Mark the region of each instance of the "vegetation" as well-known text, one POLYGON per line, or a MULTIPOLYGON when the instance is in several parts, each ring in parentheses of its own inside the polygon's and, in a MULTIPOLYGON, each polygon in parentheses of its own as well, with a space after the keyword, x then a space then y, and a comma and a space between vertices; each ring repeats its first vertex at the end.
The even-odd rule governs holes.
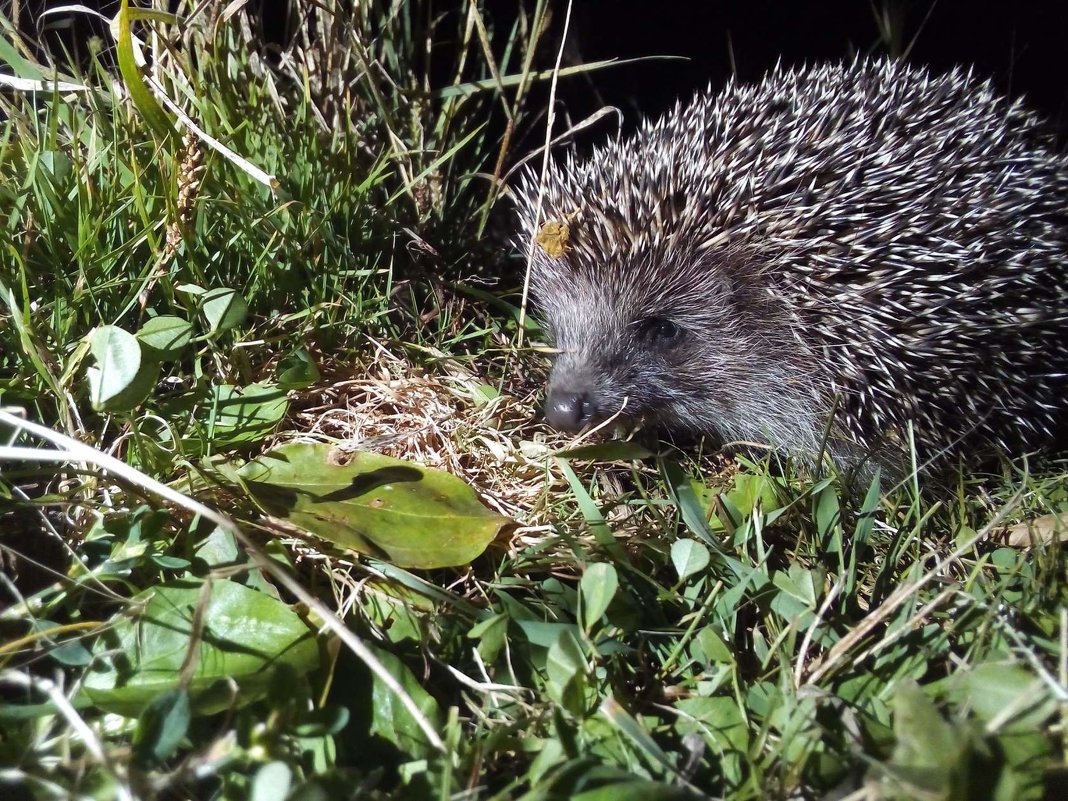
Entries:
POLYGON ((57 42, 31 43, 3 16, 0 157, 0 661, 0 793, 4 798, 447 799, 1031 799, 1063 797, 1068 765, 1068 577, 1057 537, 1068 503, 1068 479, 1051 465, 1041 477, 1012 469, 936 495, 908 486, 845 489, 835 476, 809 476, 773 461, 626 442, 584 445, 553 439, 533 419, 539 372, 536 325, 520 315, 520 270, 502 266, 505 247, 488 234, 520 132, 544 130, 528 93, 551 76, 550 4, 532 1, 512 20, 495 20, 475 1, 442 14, 433 2, 293 0, 281 46, 268 43, 247 6, 182 3, 176 17, 122 5, 115 36, 61 57, 57 42))

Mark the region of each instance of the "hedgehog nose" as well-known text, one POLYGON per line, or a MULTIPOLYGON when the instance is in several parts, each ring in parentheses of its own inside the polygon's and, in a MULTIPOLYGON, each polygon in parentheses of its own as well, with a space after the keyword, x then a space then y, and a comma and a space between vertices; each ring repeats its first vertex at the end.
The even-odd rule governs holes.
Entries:
POLYGON ((550 390, 545 406, 545 416, 550 425, 561 431, 578 431, 591 421, 594 411, 594 404, 586 393, 550 390))

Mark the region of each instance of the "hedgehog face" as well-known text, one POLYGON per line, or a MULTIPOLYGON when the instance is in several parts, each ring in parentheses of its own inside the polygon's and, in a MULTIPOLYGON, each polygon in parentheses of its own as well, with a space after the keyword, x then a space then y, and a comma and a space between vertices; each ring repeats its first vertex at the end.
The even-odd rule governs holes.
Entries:
POLYGON ((608 314, 599 320, 600 326, 584 332, 573 327, 571 319, 559 319, 550 324, 559 353, 553 367, 545 407, 546 418, 553 427, 566 431, 578 431, 618 413, 624 418, 655 418, 685 389, 679 385, 679 374, 695 344, 692 332, 667 314, 630 318, 624 314, 608 314))
POLYGON ((776 439, 781 431, 797 430, 795 406, 788 397, 800 383, 784 378, 782 365, 790 363, 791 346, 768 334, 768 330, 783 331, 785 326, 768 325, 781 317, 781 310, 754 296, 751 288, 736 285, 729 267, 707 258, 698 260, 676 253, 671 269, 663 268, 663 253, 590 267, 561 260, 534 265, 534 292, 558 352, 550 378, 545 411, 547 421, 556 428, 574 432, 615 415, 681 430, 714 431, 724 438, 776 439), (755 418, 753 405, 759 403, 769 415, 768 432, 755 432, 746 422, 755 418), (785 386, 782 399, 754 391, 759 386, 785 386))

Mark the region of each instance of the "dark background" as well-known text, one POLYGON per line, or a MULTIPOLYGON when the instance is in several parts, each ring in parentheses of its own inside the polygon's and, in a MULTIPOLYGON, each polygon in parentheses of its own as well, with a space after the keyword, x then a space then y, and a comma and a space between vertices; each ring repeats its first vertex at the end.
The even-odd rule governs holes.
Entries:
MULTIPOLYGON (((655 117, 680 98, 706 86, 719 87, 734 73, 743 81, 757 80, 780 59, 787 67, 862 54, 894 54, 943 72, 956 65, 971 65, 1008 95, 1026 97, 1029 104, 1044 114, 1064 140, 1068 135, 1068 0, 808 0, 575 0, 563 64, 664 55, 683 56, 685 61, 649 61, 624 65, 560 81, 561 108, 575 121, 608 104, 624 111, 623 127, 631 127, 642 113, 655 117)), ((50 26, 63 26, 50 34, 78 54, 89 34, 108 40, 103 24, 80 14, 49 18, 50 26)), ((258 11, 266 40, 278 42, 286 36, 285 0, 249 0, 248 8, 258 11)), ((485 0, 486 16, 502 31, 515 20, 518 2, 532 9, 536 0, 485 0)), ((567 0, 554 0, 555 15, 538 67, 552 67, 563 26, 567 0)), ((23 0, 19 22, 24 31, 33 32, 41 9, 65 4, 69 0, 23 0)), ((468 0, 443 0, 422 4, 436 15, 460 14, 468 0)), ((85 4, 112 15, 119 5, 115 0, 84 0, 85 4)), ((533 108, 545 107, 548 88, 541 84, 532 94, 533 108)), ((451 65, 450 41, 438 42, 442 65, 451 65)), ((582 136, 602 136, 609 121, 582 136)), ((11 13, 11 0, 0 0, 6 15, 11 13)), ((442 83, 451 79, 451 73, 443 72, 442 83)))
MULTIPOLYGON (((787 66, 851 57, 854 53, 906 55, 910 62, 928 65, 935 71, 947 71, 957 65, 974 66, 978 74, 991 78, 1005 94, 1026 97, 1028 104, 1042 112, 1062 136, 1068 132, 1068 3, 1063 0, 1022 0, 1015 2, 967 2, 960 0, 839 0, 703 2, 699 0, 575 0, 567 57, 586 61, 668 54, 686 56, 687 61, 652 61, 611 68, 567 83, 562 95, 574 117, 581 118, 603 104, 621 107, 628 127, 643 113, 654 116, 666 110, 678 98, 708 86, 719 87, 734 73, 743 81, 755 81, 780 60, 787 66), (891 19, 890 34, 880 30, 880 17, 891 19)), ((553 30, 562 28, 565 3, 560 3, 553 30)))

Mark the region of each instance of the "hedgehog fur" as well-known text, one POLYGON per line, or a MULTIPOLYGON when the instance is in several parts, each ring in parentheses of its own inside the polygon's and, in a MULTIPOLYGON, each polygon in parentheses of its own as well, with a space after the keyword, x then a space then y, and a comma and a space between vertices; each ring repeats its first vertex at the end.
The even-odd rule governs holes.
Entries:
POLYGON ((942 76, 884 59, 792 69, 777 68, 756 86, 731 83, 603 145, 582 161, 573 154, 552 165, 546 176, 529 169, 515 191, 525 250, 534 237, 531 292, 558 353, 550 375, 546 414, 554 426, 575 431, 616 413, 675 429, 715 434, 723 441, 756 441, 809 460, 826 440, 832 455, 851 462, 872 456, 889 465, 908 455, 910 423, 919 459, 987 454, 995 447, 1015 453, 1046 444, 1066 418, 1068 382, 1068 163, 1037 116, 962 69, 942 76))

